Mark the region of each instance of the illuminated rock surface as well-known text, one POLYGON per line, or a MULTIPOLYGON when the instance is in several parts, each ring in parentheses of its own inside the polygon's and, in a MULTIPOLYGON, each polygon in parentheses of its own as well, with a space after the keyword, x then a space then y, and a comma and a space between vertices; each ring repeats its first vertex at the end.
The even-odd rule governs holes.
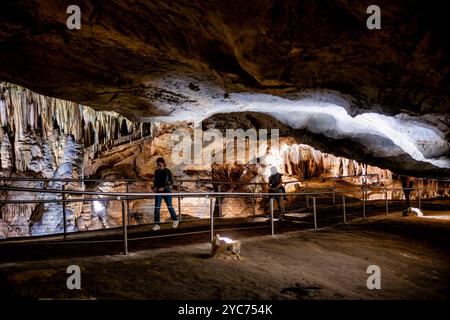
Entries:
POLYGON ((46 95, 62 98, 103 110, 114 110, 133 120, 149 120, 148 116, 166 116, 167 121, 183 120, 199 122, 217 113, 243 111, 269 115, 286 126, 312 135, 324 145, 334 145, 329 139, 353 145, 354 155, 341 154, 346 157, 406 174, 437 177, 450 176, 449 141, 449 82, 447 18, 441 3, 426 3, 418 0, 395 3, 385 0, 376 4, 382 8, 383 24, 381 30, 371 31, 366 28, 367 4, 354 1, 331 0, 319 5, 314 1, 248 1, 244 3, 225 2, 177 1, 176 5, 167 6, 164 2, 140 0, 130 4, 112 0, 106 5, 93 5, 88 1, 80 1, 82 30, 68 30, 66 26, 66 8, 57 2, 38 0, 5 3, 1 13, 0 44, 0 79, 20 84, 46 95))
MULTIPOLYGON (((267 183, 271 167, 276 166, 279 172, 283 173, 285 181, 327 177, 367 174, 375 174, 379 177, 368 182, 383 181, 384 186, 402 188, 397 176, 390 171, 345 158, 321 152, 302 142, 308 142, 315 146, 316 140, 300 135, 270 118, 252 114, 241 117, 237 114, 230 114, 234 127, 246 129, 253 128, 258 129, 266 123, 280 129, 280 149, 269 147, 260 158, 260 165, 249 164, 248 148, 240 149, 236 157, 237 162, 218 164, 174 164, 172 160, 172 133, 179 129, 188 134, 194 134, 193 124, 188 122, 162 123, 134 123, 113 112, 97 112, 87 107, 76 104, 42 96, 17 86, 3 84, 1 104, 3 128, 0 147, 1 153, 2 177, 80 178, 122 179, 129 178, 151 178, 155 169, 156 158, 163 155, 178 180, 212 179, 223 181, 251 183, 267 183), (253 120, 254 127, 245 122, 253 120)), ((56 233, 63 231, 62 208, 60 204, 22 204, 1 206, 2 217, 0 228, 2 237, 56 233)), ((122 223, 120 203, 116 201, 87 203, 70 203, 66 208, 68 231, 97 229, 117 226, 122 223)), ((222 201, 222 213, 223 217, 244 216, 261 213, 267 205, 266 201, 256 200, 255 212, 250 199, 227 198, 222 201)), ((153 221, 153 199, 130 201, 130 224, 149 223, 153 221)), ((209 200, 204 198, 183 198, 182 203, 182 214, 186 217, 204 218, 209 216, 209 200)), ((67 190, 89 190, 107 192, 126 192, 126 185, 121 182, 93 184, 72 183, 65 186, 67 190)), ((2 198, 12 200, 59 199, 60 194, 44 194, 12 191, 2 193, 2 198)), ((194 182, 184 182, 181 186, 182 191, 193 192, 218 190, 208 183, 199 185, 194 182)), ((224 129, 223 122, 227 119, 221 114, 207 119, 202 123, 205 130, 209 128, 224 129)), ((256 187, 237 185, 224 185, 221 191, 267 191, 266 187, 260 186, 256 187)), ((129 185, 129 192, 150 192, 151 182, 140 182, 129 185)), ((422 194, 423 198, 439 195, 437 182, 425 180, 423 186, 433 189, 422 194)), ((38 188, 45 186, 37 182, 7 181, 8 185, 38 188)), ((287 185, 288 192, 300 190, 305 187, 304 183, 287 185)), ((403 193, 399 191, 388 194, 390 199, 402 199, 403 193)), ((49 182, 47 188, 61 189, 61 182, 49 182)), ((346 183, 361 184, 360 178, 348 178, 346 183)), ((210 149, 221 148, 217 141, 209 145, 210 149)), ((382 194, 371 194, 368 199, 380 199, 382 194)), ((163 205, 162 214, 163 219, 168 218, 168 212, 163 205)), ((222 145, 224 155, 227 144, 222 145)), ((320 142, 317 147, 326 148, 320 142)))
MULTIPOLYGON (((369 31, 366 27, 366 4, 355 1, 331 0, 319 5, 314 1, 271 0, 238 2, 181 1, 171 6, 162 1, 141 0, 128 3, 113 0, 94 6, 88 1, 80 0, 82 29, 69 31, 66 26, 66 7, 56 1, 6 1, 0 12, 0 80, 0 88, 0 167, 2 176, 58 178, 150 178, 153 172, 155 158, 164 156, 179 179, 225 179, 230 181, 265 182, 274 162, 287 179, 303 179, 327 176, 377 173, 386 186, 401 186, 397 174, 441 179, 450 177, 450 116, 447 17, 441 3, 380 1, 384 24, 381 30, 369 31), (171 134, 177 127, 190 131, 195 127, 206 129, 280 129, 282 151, 267 150, 259 168, 244 164, 212 165, 173 165, 169 143, 171 134)), ((0 236, 61 232, 61 208, 56 205, 23 204, 1 206, 0 236)), ((70 230, 87 230, 110 227, 122 223, 119 202, 90 204, 86 202, 66 206, 70 230)), ((141 200, 130 203, 131 223, 152 222, 152 201, 141 200)), ((194 217, 205 217, 210 200, 187 198, 183 200, 183 214, 194 217)), ((252 212, 254 206, 239 199, 227 199, 223 201, 224 215, 232 216, 252 212)), ((101 191, 126 191, 126 184, 120 183, 78 185, 74 183, 65 188, 101 191)), ((4 192, 3 199, 54 199, 60 196, 4 192)), ((187 183, 180 188, 185 191, 213 191, 213 186, 187 183)), ((424 180, 423 184, 432 188, 424 197, 439 193, 437 182, 424 180)), ((149 191, 149 182, 127 186, 133 191, 149 191)), ((32 182, 7 182, 16 186, 43 187, 32 182)), ((250 191, 248 187, 231 186, 225 190, 250 191)), ((402 193, 394 192, 388 197, 401 199, 402 193)), ((60 182, 46 187, 61 188, 60 182)), ((257 210, 267 204, 258 203, 257 210)))

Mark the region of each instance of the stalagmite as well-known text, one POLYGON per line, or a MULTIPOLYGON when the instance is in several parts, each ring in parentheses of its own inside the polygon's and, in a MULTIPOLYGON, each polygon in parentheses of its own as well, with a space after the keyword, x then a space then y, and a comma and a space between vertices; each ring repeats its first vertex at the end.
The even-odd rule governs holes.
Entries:
MULTIPOLYGON (((0 148, 0 155, 1 163, 0 161, 1 169, 7 170, 11 169, 12 165, 12 155, 11 144, 9 138, 7 134, 3 133, 2 136, 0 148)), ((3 128, 2 131, 3 132, 3 128)))
MULTIPOLYGON (((122 137, 118 124, 123 124, 128 132, 133 132, 134 124, 124 117, 114 112, 98 112, 88 107, 71 102, 44 96, 23 88, 19 86, 0 82, 0 122, 2 126, 0 130, 0 176, 10 176, 12 172, 24 173, 28 175, 46 178, 76 178, 83 175, 83 164, 86 159, 84 153, 89 151, 85 148, 89 146, 94 153, 102 149, 102 145, 113 146, 116 140, 122 137)), ((61 205, 56 203, 39 206, 39 213, 33 211, 38 209, 35 204, 31 205, 5 205, 1 207, 2 215, 0 236, 8 236, 32 234, 44 234, 61 232, 62 228, 61 205)), ((34 200, 40 197, 37 193, 10 192, 5 196, 10 199, 34 200)), ((72 224, 68 226, 70 230, 74 230, 77 217, 82 212, 79 205, 68 205, 68 215, 72 220, 72 224)), ((57 199, 60 195, 44 194, 44 199, 57 199)), ((49 188, 61 189, 61 183, 50 183, 49 188)), ((19 182, 9 181, 9 185, 20 186, 19 182)), ((127 142, 132 138, 126 137, 127 142)), ((25 186, 31 186, 27 182, 25 186)))
MULTIPOLYGON (((193 130, 194 124, 182 121, 171 123, 158 122, 146 123, 135 123, 114 112, 98 111, 76 103, 43 96, 12 84, 0 83, 0 177, 79 178, 93 177, 119 179, 126 178, 151 178, 154 171, 155 160, 159 155, 166 158, 178 179, 209 179, 227 181, 267 183, 271 166, 276 166, 279 172, 284 173, 284 180, 299 180, 299 183, 285 186, 288 192, 302 190, 305 180, 314 178, 333 177, 347 184, 361 184, 361 177, 347 178, 342 177, 365 173, 378 175, 386 187, 401 187, 400 178, 388 170, 364 164, 357 161, 325 153, 286 137, 279 138, 280 148, 266 145, 258 165, 248 163, 177 165, 171 164, 171 136, 174 130, 181 128, 188 132, 193 130)), ((49 234, 63 231, 62 205, 57 203, 40 204, 1 205, 0 237, 49 234)), ((69 231, 112 227, 122 224, 120 205, 114 201, 102 203, 102 210, 96 209, 92 203, 74 203, 66 205, 67 227, 69 231)), ((235 217, 262 213, 265 209, 264 202, 258 199, 254 203, 248 199, 226 198, 221 203, 223 217, 235 217)), ((132 223, 152 223, 154 199, 134 201, 130 202, 130 215, 132 223)), ((182 200, 182 214, 191 217, 204 218, 208 216, 209 200, 203 198, 186 198, 182 200)), ((61 199, 59 194, 15 192, 3 192, 2 199, 12 200, 61 199)), ((422 199, 443 195, 446 186, 431 180, 425 180, 415 187, 432 188, 419 194, 422 199)), ((111 184, 101 183, 90 186, 88 190, 125 192, 125 186, 119 181, 111 184)), ((224 185, 221 191, 265 191, 264 185, 252 186, 224 185)), ((211 186, 185 182, 180 191, 211 191, 211 186)), ((33 182, 0 180, 2 184, 25 187, 42 188, 43 184, 33 182)), ((212 150, 227 149, 220 141, 215 140, 207 146, 212 150)), ((403 199, 402 191, 389 191, 388 199, 403 199)), ((65 184, 66 189, 85 190, 86 184, 65 184)), ((145 183, 134 187, 137 192, 150 191, 150 185, 145 183)), ((248 146, 237 150, 237 159, 245 159, 248 146)), ((51 181, 46 187, 60 190, 64 184, 51 181)), ((367 200, 381 199, 382 194, 370 193, 367 200)), ((164 207, 161 213, 162 220, 168 217, 168 212, 164 207)), ((417 199, 419 192, 412 192, 411 200, 417 199)), ((369 183, 377 181, 373 178, 369 183)))

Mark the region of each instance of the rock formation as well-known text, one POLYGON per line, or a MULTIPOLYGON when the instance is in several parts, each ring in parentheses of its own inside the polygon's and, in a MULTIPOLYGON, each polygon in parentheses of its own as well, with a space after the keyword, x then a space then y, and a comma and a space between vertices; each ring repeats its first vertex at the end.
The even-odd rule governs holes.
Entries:
MULTIPOLYGON (((81 10, 81 30, 69 30, 66 25, 67 7, 59 1, 35 0, 13 1, 6 0, 0 11, 0 82, 0 101, 0 177, 77 178, 119 179, 130 178, 152 178, 155 157, 164 156, 178 178, 198 181, 182 183, 178 189, 188 191, 217 191, 217 185, 200 183, 201 179, 218 179, 230 182, 266 182, 269 168, 274 165, 289 179, 305 179, 376 173, 385 186, 402 186, 399 175, 419 177, 414 185, 432 187, 420 195, 425 198, 445 193, 446 182, 431 180, 450 178, 450 114, 447 18, 443 2, 397 1, 380 0, 377 4, 382 10, 382 29, 373 31, 366 28, 367 4, 352 0, 329 0, 319 4, 316 0, 177 1, 169 5, 164 1, 137 0, 131 2, 115 0, 94 4, 86 0, 76 2, 81 10), (269 145, 258 155, 259 165, 243 161, 182 164, 172 162, 172 139, 177 129, 191 135, 194 131, 223 133, 228 129, 279 129, 280 149, 269 145)), ((62 222, 61 204, 1 204, 0 237, 61 232, 62 222)), ((117 226, 122 223, 119 202, 72 203, 66 207, 69 230, 87 230, 117 226)), ((65 189, 105 191, 148 191, 151 184, 148 180, 127 185, 123 182, 73 183, 64 185, 65 189)), ((137 200, 130 203, 130 223, 152 222, 152 200, 137 200)), ((184 198, 182 215, 201 218, 208 214, 209 200, 204 198, 184 198)), ((253 214, 253 203, 240 199, 224 199, 222 205, 225 216, 253 214)), ((56 199, 59 195, 3 191, 0 198, 11 200, 56 199)), ((35 181, 2 180, 3 185, 60 189, 64 184, 55 182, 42 185, 35 181)), ((207 156, 212 159, 229 145, 214 141, 201 142, 207 156)), ((251 191, 252 187, 235 184, 224 185, 223 190, 251 191)), ((246 159, 249 147, 238 149, 237 160, 246 159)), ((398 200, 406 195, 395 190, 388 197, 398 200)), ((362 181, 349 178, 343 182, 354 185, 362 181)), ((300 183, 288 186, 297 191, 305 186, 300 183)), ((257 203, 256 211, 264 209, 264 203, 257 203)), ((369 199, 379 198, 379 194, 369 193, 369 199)), ((193 157, 203 155, 194 150, 193 157)), ((419 195, 411 192, 411 199, 419 195)))
POLYGON ((240 255, 241 249, 241 242, 237 240, 233 240, 225 237, 221 237, 220 234, 216 234, 216 235, 212 244, 211 257, 222 258, 229 260, 237 260, 241 259, 240 255))
MULTIPOLYGON (((33 178, 84 178, 84 162, 102 151, 121 143, 143 136, 143 123, 135 124, 114 112, 97 112, 88 107, 40 95, 18 86, 2 83, 0 87, 0 121, 2 125, 0 132, 0 177, 33 178)), ((63 232, 62 205, 54 203, 39 205, 33 204, 5 205, 1 207, 3 230, 8 229, 3 235, 13 236, 30 234, 34 235, 63 232)), ((82 223, 82 204, 69 204, 67 208, 68 230, 87 229, 86 223, 82 223)), ((2 194, 2 199, 9 200, 60 199, 59 194, 43 194, 11 191, 2 194)), ((62 182, 52 182, 45 184, 29 181, 14 181, 6 180, 1 182, 13 186, 58 189, 62 188, 62 182)), ((78 183, 65 187, 80 190, 85 188, 78 183)), ((91 221, 91 213, 89 209, 88 214, 91 221)))
MULTIPOLYGON (((5 1, 0 16, 0 79, 23 85, 40 93, 90 106, 98 110, 116 111, 131 120, 147 121, 153 116, 162 116, 158 121, 194 121, 198 123, 213 115, 228 112, 254 112, 272 117, 293 130, 301 130, 322 145, 350 145, 351 154, 336 154, 404 174, 437 178, 450 176, 449 141, 449 58, 446 10, 440 2, 380 0, 377 4, 382 10, 382 29, 370 31, 366 26, 367 4, 352 0, 332 0, 319 3, 314 0, 253 0, 240 3, 229 1, 179 1, 169 6, 163 1, 138 0, 132 3, 116 0, 101 4, 83 0, 76 2, 81 11, 81 30, 68 30, 66 7, 57 1, 36 0, 31 1, 5 1)), ((333 151, 317 147, 320 151, 337 153, 333 151)), ((91 130, 99 130, 93 122, 91 130)))
POLYGON ((387 114, 396 114, 404 110, 412 113, 449 112, 448 81, 447 17, 444 3, 438 2, 380 0, 376 3, 382 10, 382 29, 374 31, 366 29, 367 3, 351 0, 334 0, 318 3, 314 0, 251 0, 246 2, 181 0, 169 5, 163 1, 138 0, 131 3, 117 0, 94 4, 86 0, 76 1, 81 11, 81 30, 69 30, 66 25, 68 7, 57 1, 36 0, 32 1, 5 1, 0 15, 0 63, 0 78, 21 84, 43 93, 103 109, 113 107, 134 116, 167 113, 175 106, 200 97, 194 93, 208 90, 207 84, 219 86, 226 92, 259 92, 293 97, 304 89, 321 89, 334 90, 349 96, 354 106, 372 111, 375 104, 387 114), (177 82, 193 94, 185 95, 169 84, 177 82))

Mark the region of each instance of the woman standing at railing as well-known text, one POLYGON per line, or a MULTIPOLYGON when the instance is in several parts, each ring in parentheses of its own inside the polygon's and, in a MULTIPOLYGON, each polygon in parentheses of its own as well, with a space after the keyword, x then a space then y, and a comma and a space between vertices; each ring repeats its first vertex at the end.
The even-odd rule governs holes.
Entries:
MULTIPOLYGON (((282 174, 278 172, 276 167, 271 167, 271 175, 269 178, 269 187, 270 193, 281 193, 285 194, 285 189, 283 185, 282 176, 282 174)), ((279 218, 281 219, 283 216, 283 208, 282 204, 281 195, 273 195, 275 196, 270 196, 271 198, 275 197, 278 206, 279 212, 279 218)))
POLYGON ((411 193, 413 190, 414 185, 414 181, 411 177, 405 176, 401 176, 401 181, 403 190, 405 197, 405 206, 403 212, 403 216, 407 216, 408 214, 408 210, 411 206, 410 197, 411 193))
MULTIPOLYGON (((171 193, 171 186, 173 183, 172 174, 170 170, 166 166, 164 158, 160 157, 156 159, 157 168, 154 174, 154 192, 159 193, 171 193)), ((155 225, 154 224, 153 230, 155 231, 160 229, 160 211, 162 200, 163 198, 168 208, 170 214, 173 221, 172 227, 177 228, 179 223, 174 209, 172 205, 172 195, 156 195, 155 198, 154 221, 155 225)))

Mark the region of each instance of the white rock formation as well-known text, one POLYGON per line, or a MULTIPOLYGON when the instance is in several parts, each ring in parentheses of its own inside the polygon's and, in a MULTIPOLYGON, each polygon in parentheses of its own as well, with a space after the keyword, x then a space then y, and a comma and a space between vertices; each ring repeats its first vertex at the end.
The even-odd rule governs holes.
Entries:
MULTIPOLYGON (((142 125, 131 122, 114 112, 97 112, 91 108, 74 103, 40 95, 15 85, 0 83, 0 159, 0 177, 17 176, 51 178, 75 178, 83 176, 83 160, 88 159, 85 155, 94 154, 99 151, 113 147, 115 143, 122 143, 142 134, 142 125)), ((1 206, 0 238, 21 235, 38 235, 62 232, 63 224, 62 205, 55 203, 42 205, 32 204, 10 204, 1 206)), ((11 191, 2 193, 2 199, 16 200, 61 199, 60 194, 43 194, 11 191)), ((67 227, 69 231, 78 229, 78 219, 84 228, 87 220, 81 220, 82 204, 69 204, 65 207, 68 221, 67 227)), ((41 188, 45 186, 34 182, 16 181, 1 182, 6 185, 41 188)), ((50 182, 47 187, 54 189, 61 189, 61 182, 50 182)), ((91 210, 84 212, 84 217, 91 216, 91 210)), ((83 188, 79 184, 71 187, 78 189, 83 188)))

